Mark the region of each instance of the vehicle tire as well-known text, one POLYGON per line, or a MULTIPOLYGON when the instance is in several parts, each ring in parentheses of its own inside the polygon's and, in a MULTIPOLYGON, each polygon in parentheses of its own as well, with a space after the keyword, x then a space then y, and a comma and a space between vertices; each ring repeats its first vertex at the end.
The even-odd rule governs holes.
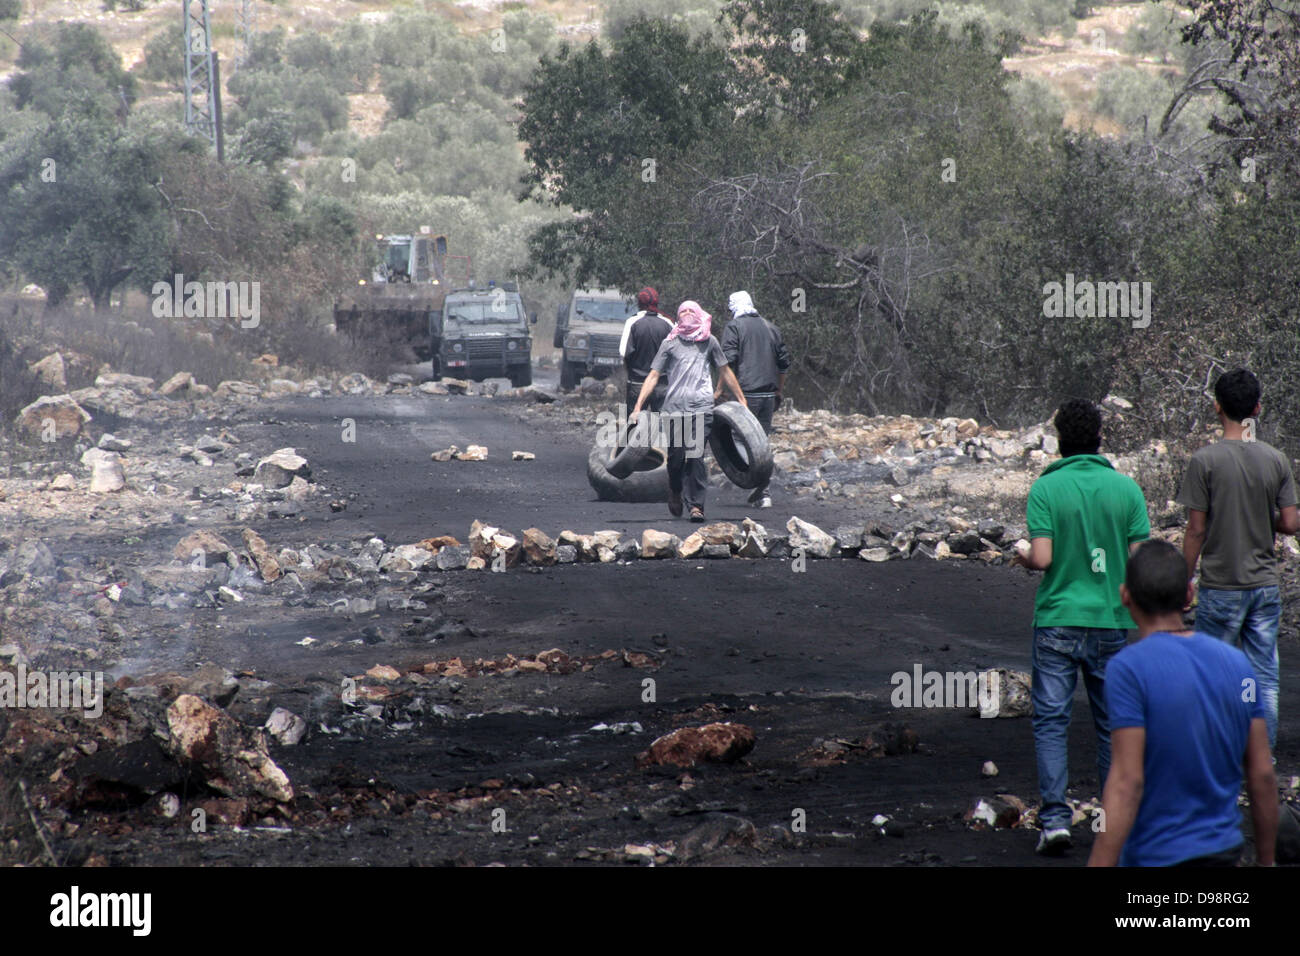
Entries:
POLYGON ((530 386, 532 383, 532 369, 531 364, 516 367, 511 371, 510 380, 512 387, 516 388, 530 386))
POLYGON ((581 374, 580 367, 575 363, 567 361, 562 361, 560 381, 560 388, 566 390, 571 390, 576 389, 581 379, 581 374))
POLYGON ((621 480, 629 477, 652 451, 647 433, 649 428, 649 417, 643 413, 636 425, 629 428, 628 432, 620 437, 620 444, 606 465, 608 472, 614 477, 621 480))
POLYGON ((435 348, 431 361, 431 381, 438 381, 442 376, 441 359, 435 348))
POLYGON ((772 475, 774 464, 770 445, 761 425, 747 408, 734 401, 716 405, 713 410, 713 420, 709 438, 709 444, 715 459, 729 480, 738 487, 746 489, 758 488, 767 483, 772 475))
POLYGON ((597 445, 590 450, 587 470, 588 480, 600 501, 635 503, 668 502, 669 485, 665 451, 661 449, 650 449, 634 471, 626 479, 619 479, 609 473, 607 465, 616 449, 610 449, 597 445))

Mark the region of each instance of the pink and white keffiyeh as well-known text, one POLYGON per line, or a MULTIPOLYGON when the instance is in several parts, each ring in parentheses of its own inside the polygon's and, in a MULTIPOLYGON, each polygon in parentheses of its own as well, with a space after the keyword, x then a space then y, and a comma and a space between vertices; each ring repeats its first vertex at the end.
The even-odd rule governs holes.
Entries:
POLYGON ((688 341, 697 342, 707 341, 711 333, 711 315, 703 310, 701 306, 693 300, 688 300, 679 305, 676 325, 670 332, 667 338, 678 337, 688 341))

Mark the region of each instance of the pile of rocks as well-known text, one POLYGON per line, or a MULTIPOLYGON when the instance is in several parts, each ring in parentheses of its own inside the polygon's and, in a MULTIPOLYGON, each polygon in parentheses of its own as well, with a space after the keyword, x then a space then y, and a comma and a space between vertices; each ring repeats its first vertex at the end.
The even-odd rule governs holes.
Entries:
POLYGON ((371 539, 366 548, 372 549, 376 568, 381 572, 435 568, 439 570, 505 570, 523 565, 543 567, 557 564, 626 562, 631 560, 761 558, 854 558, 874 562, 923 557, 939 560, 979 560, 991 564, 1005 563, 1016 545, 1016 534, 992 519, 973 521, 956 514, 941 522, 917 523, 896 531, 878 526, 841 526, 830 533, 795 516, 787 522, 784 534, 774 533, 749 517, 740 523, 716 522, 702 526, 685 537, 654 529, 643 530, 640 540, 626 539, 621 531, 609 529, 584 534, 565 529, 555 538, 534 527, 517 534, 479 520, 472 522, 467 547, 449 537, 437 539, 439 546, 431 548, 428 541, 387 551, 382 539, 371 539))
MULTIPOLYGON (((636 560, 788 559, 857 559, 874 562, 922 557, 939 560, 977 560, 994 565, 1006 562, 1015 539, 1003 526, 988 520, 977 522, 953 515, 935 531, 926 526, 898 528, 844 526, 829 532, 794 516, 781 533, 774 533, 752 519, 703 525, 685 537, 649 528, 637 540, 611 528, 584 534, 567 529, 554 537, 535 527, 516 533, 476 519, 465 542, 447 534, 393 546, 376 536, 338 544, 313 544, 298 548, 277 548, 251 527, 243 527, 237 538, 199 529, 177 540, 170 563, 143 568, 128 581, 109 583, 103 600, 133 606, 222 608, 265 594, 290 605, 328 605, 336 612, 355 617, 373 613, 382 601, 390 608, 422 612, 440 593, 423 594, 436 583, 429 575, 454 570, 504 571, 525 566, 538 568, 573 563, 624 563, 636 560), (403 588, 420 585, 413 595, 385 595, 374 590, 384 586, 403 588)), ((52 584, 56 561, 39 542, 29 542, 0 559, 0 587, 29 580, 52 584)), ((279 469, 295 463, 281 455, 279 469)))

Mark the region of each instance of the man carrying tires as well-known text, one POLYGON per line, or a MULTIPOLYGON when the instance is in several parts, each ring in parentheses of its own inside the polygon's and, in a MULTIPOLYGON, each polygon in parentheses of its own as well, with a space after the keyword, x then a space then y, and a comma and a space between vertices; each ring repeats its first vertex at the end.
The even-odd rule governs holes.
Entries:
MULTIPOLYGON (((630 409, 634 406, 660 346, 673 329, 673 321, 658 310, 659 301, 657 291, 650 287, 645 287, 637 294, 637 302, 641 311, 628 318, 624 326, 620 346, 620 353, 623 357, 627 376, 626 405, 630 409)), ((647 404, 651 411, 661 412, 667 389, 666 383, 661 383, 652 394, 647 404)))
POLYGON ((628 421, 634 424, 662 376, 668 378, 662 413, 671 419, 667 466, 670 486, 669 509, 674 516, 682 515, 684 506, 689 508, 691 522, 703 522, 708 475, 703 456, 712 422, 714 391, 710 369, 717 368, 721 382, 726 384, 741 405, 745 404, 744 394, 717 340, 711 333, 711 316, 695 302, 688 300, 679 306, 677 323, 659 347, 628 421))
MULTIPOLYGON (((748 408, 761 424, 765 433, 771 435, 773 414, 781 402, 781 395, 791 360, 789 351, 776 327, 758 314, 749 293, 738 290, 729 297, 728 305, 732 318, 723 333, 721 347, 728 362, 735 370, 735 374, 746 397, 748 408)), ((770 508, 769 481, 751 491, 748 502, 761 508, 770 508)), ((720 385, 715 394, 715 399, 721 396, 720 385)))

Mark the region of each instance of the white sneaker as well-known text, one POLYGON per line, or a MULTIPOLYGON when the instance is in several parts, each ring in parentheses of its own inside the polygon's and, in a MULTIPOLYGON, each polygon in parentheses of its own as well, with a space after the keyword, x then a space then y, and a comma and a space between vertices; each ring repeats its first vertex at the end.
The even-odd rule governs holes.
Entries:
POLYGON ((757 507, 761 509, 767 509, 772 507, 772 499, 768 496, 763 496, 758 503, 757 507))
POLYGON ((1073 845, 1069 828, 1054 828, 1042 831, 1037 847, 1036 852, 1043 855, 1052 856, 1058 855, 1069 849, 1073 845))

